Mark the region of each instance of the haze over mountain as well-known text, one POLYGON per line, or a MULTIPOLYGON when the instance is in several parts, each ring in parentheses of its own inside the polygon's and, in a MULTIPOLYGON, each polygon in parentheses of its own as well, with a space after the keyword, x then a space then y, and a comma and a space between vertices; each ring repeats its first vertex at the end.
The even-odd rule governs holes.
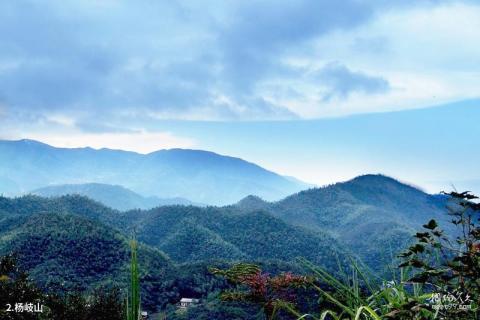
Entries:
MULTIPOLYGON (((477 122, 480 117, 480 98, 465 101, 431 105, 422 109, 366 114, 344 117, 297 121, 255 122, 162 122, 162 128, 178 136, 196 138, 198 149, 215 150, 222 154, 235 155, 284 174, 292 175, 302 180, 320 185, 325 185, 347 180, 366 173, 380 173, 413 183, 434 194, 442 191, 452 191, 452 184, 459 190, 469 190, 480 195, 480 174, 477 169, 480 162, 480 152, 474 145, 475 138, 480 136, 480 127, 477 122)), ((136 122, 135 126, 140 126, 141 122, 136 122)))
POLYGON ((196 202, 210 204, 226 204, 235 202, 249 194, 253 193, 270 200, 275 200, 306 188, 307 185, 292 179, 281 176, 242 159, 219 155, 208 151, 178 149, 161 150, 147 154, 142 154, 117 150, 84 148, 56 148, 33 140, 5 141, 0 141, 0 192, 9 195, 14 195, 51 185, 68 184, 98 183, 120 185, 146 196, 155 196, 163 198, 172 198, 181 197, 196 202))
POLYGON ((81 195, 102 203, 109 207, 122 211, 134 209, 150 209, 158 206, 173 205, 200 205, 183 198, 160 198, 155 196, 145 197, 119 185, 112 185, 97 183, 88 183, 84 184, 75 184, 57 185, 36 189, 30 193, 45 197, 57 197, 65 195, 81 195))

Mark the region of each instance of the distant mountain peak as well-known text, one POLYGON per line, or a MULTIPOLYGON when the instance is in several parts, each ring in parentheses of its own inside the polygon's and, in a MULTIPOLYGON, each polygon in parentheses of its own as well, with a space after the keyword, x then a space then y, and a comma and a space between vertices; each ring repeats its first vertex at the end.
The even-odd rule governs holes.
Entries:
POLYGON ((412 196, 414 195, 422 197, 428 195, 418 188, 407 183, 402 182, 392 177, 382 174, 364 174, 347 181, 324 186, 307 189, 291 195, 281 200, 276 202, 276 204, 283 203, 297 199, 301 199, 301 202, 310 202, 310 205, 315 205, 319 202, 326 202, 349 201, 355 201, 368 198, 371 199, 387 194, 393 197, 395 195, 402 196, 406 193, 412 196))
POLYGON ((186 199, 178 197, 173 198, 145 197, 120 185, 112 185, 101 183, 87 183, 83 184, 75 184, 53 185, 31 191, 31 193, 37 195, 45 197, 59 197, 67 195, 80 195, 90 198, 112 208, 124 211, 135 209, 149 209, 160 206, 171 205, 191 205, 195 204, 186 199))
POLYGON ((359 182, 363 183, 365 182, 369 183, 376 182, 385 182, 389 183, 393 182, 396 183, 400 183, 399 181, 392 177, 382 174, 378 173, 380 174, 366 174, 358 176, 346 182, 359 182))
POLYGON ((239 201, 239 203, 244 202, 265 202, 261 197, 254 195, 249 195, 239 201))
POLYGON ((406 188, 420 192, 425 192, 421 188, 405 181, 401 181, 395 178, 382 174, 364 174, 344 183, 349 184, 356 184, 366 186, 370 188, 390 186, 394 186, 402 188, 406 188))
MULTIPOLYGON (((266 171, 269 171, 263 168, 262 168, 254 163, 248 161, 241 158, 220 154, 212 151, 196 149, 170 148, 172 149, 162 149, 146 154, 146 156, 160 156, 175 156, 180 157, 180 159, 188 160, 205 161, 211 162, 234 163, 238 163, 247 164, 253 167, 256 167, 266 171)), ((304 183, 299 180, 294 181, 294 178, 284 177, 290 181, 300 183, 304 183)))
POLYGON ((18 140, 0 140, 0 144, 2 142, 12 144, 20 144, 26 146, 34 146, 49 147, 53 147, 47 144, 36 140, 28 139, 20 139, 18 140))
POLYGON ((28 139, 21 139, 19 140, 11 140, 12 142, 16 141, 24 143, 35 144, 47 145, 44 143, 36 140, 28 139))
POLYGON ((270 204, 258 196, 252 195, 248 195, 248 196, 239 201, 236 205, 237 206, 241 207, 242 209, 255 210, 263 209, 270 204))
POLYGON ((382 173, 366 173, 368 174, 364 174, 357 176, 350 180, 355 180, 372 179, 396 181, 396 179, 382 173))

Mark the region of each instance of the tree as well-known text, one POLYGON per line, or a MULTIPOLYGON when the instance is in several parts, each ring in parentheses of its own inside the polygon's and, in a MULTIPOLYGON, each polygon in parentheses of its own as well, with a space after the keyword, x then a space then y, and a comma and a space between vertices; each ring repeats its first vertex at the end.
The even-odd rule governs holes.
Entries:
POLYGON ((480 290, 480 204, 473 201, 479 198, 467 192, 460 193, 452 192, 448 194, 450 198, 449 213, 452 217, 452 223, 459 227, 459 233, 453 240, 441 229, 435 220, 431 220, 423 226, 426 231, 415 234, 417 242, 400 255, 406 260, 399 267, 411 267, 415 272, 410 281, 430 288, 433 294, 430 305, 416 305, 418 309, 432 307, 438 311, 439 315, 449 319, 466 319, 479 318, 480 290), (445 309, 445 305, 454 306, 445 309))
POLYGON ((17 261, 15 255, 12 254, 1 257, 0 261, 0 319, 39 319, 39 313, 28 313, 26 312, 18 313, 14 311, 16 304, 23 304, 27 303, 38 304, 44 304, 44 297, 41 291, 36 287, 34 283, 29 280, 28 275, 17 266, 17 261))
POLYGON ((227 301, 238 301, 249 302, 260 305, 267 320, 274 319, 279 311, 283 309, 293 309, 296 301, 295 289, 304 288, 311 282, 306 276, 300 276, 289 273, 284 273, 274 276, 264 273, 257 265, 241 263, 237 264, 226 270, 215 269, 211 269, 211 273, 225 277, 229 282, 236 286, 235 290, 226 291, 221 294, 221 299, 227 301))

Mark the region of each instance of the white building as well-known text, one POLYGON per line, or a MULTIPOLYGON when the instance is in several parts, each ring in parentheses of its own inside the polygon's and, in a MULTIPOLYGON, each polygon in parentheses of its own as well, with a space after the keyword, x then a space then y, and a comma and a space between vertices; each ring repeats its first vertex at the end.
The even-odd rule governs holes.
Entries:
POLYGON ((191 306, 192 305, 197 304, 199 301, 199 299, 187 298, 181 298, 179 307, 183 309, 185 309, 191 306))

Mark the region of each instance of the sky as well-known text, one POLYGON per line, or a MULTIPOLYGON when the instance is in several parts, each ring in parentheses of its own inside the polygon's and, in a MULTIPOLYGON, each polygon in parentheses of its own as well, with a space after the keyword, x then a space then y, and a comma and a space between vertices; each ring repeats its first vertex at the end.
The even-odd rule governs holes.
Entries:
POLYGON ((479 151, 471 152, 468 140, 459 147, 446 147, 442 155, 428 146, 432 138, 449 130, 466 134, 473 140, 479 137, 477 130, 458 121, 451 123, 443 110, 460 110, 457 118, 467 121, 476 116, 480 91, 480 1, 431 0, 259 1, 50 1, 18 0, 0 2, 0 139, 29 138, 64 147, 108 147, 145 153, 162 148, 185 148, 204 149, 240 157, 286 175, 290 175, 315 184, 325 184, 369 172, 385 172, 433 189, 438 187, 433 181, 480 181, 480 175, 473 173, 469 161, 480 160, 479 151), (449 151, 454 150, 464 156, 467 169, 461 170, 449 151), (377 125, 372 131, 367 123, 380 121, 387 116, 389 127, 377 125), (423 107, 433 113, 424 119, 422 113, 409 112, 423 107), (451 164, 435 165, 441 155, 451 164), (421 161, 407 161, 412 151, 421 161), (410 128, 412 121, 425 124, 410 128))

